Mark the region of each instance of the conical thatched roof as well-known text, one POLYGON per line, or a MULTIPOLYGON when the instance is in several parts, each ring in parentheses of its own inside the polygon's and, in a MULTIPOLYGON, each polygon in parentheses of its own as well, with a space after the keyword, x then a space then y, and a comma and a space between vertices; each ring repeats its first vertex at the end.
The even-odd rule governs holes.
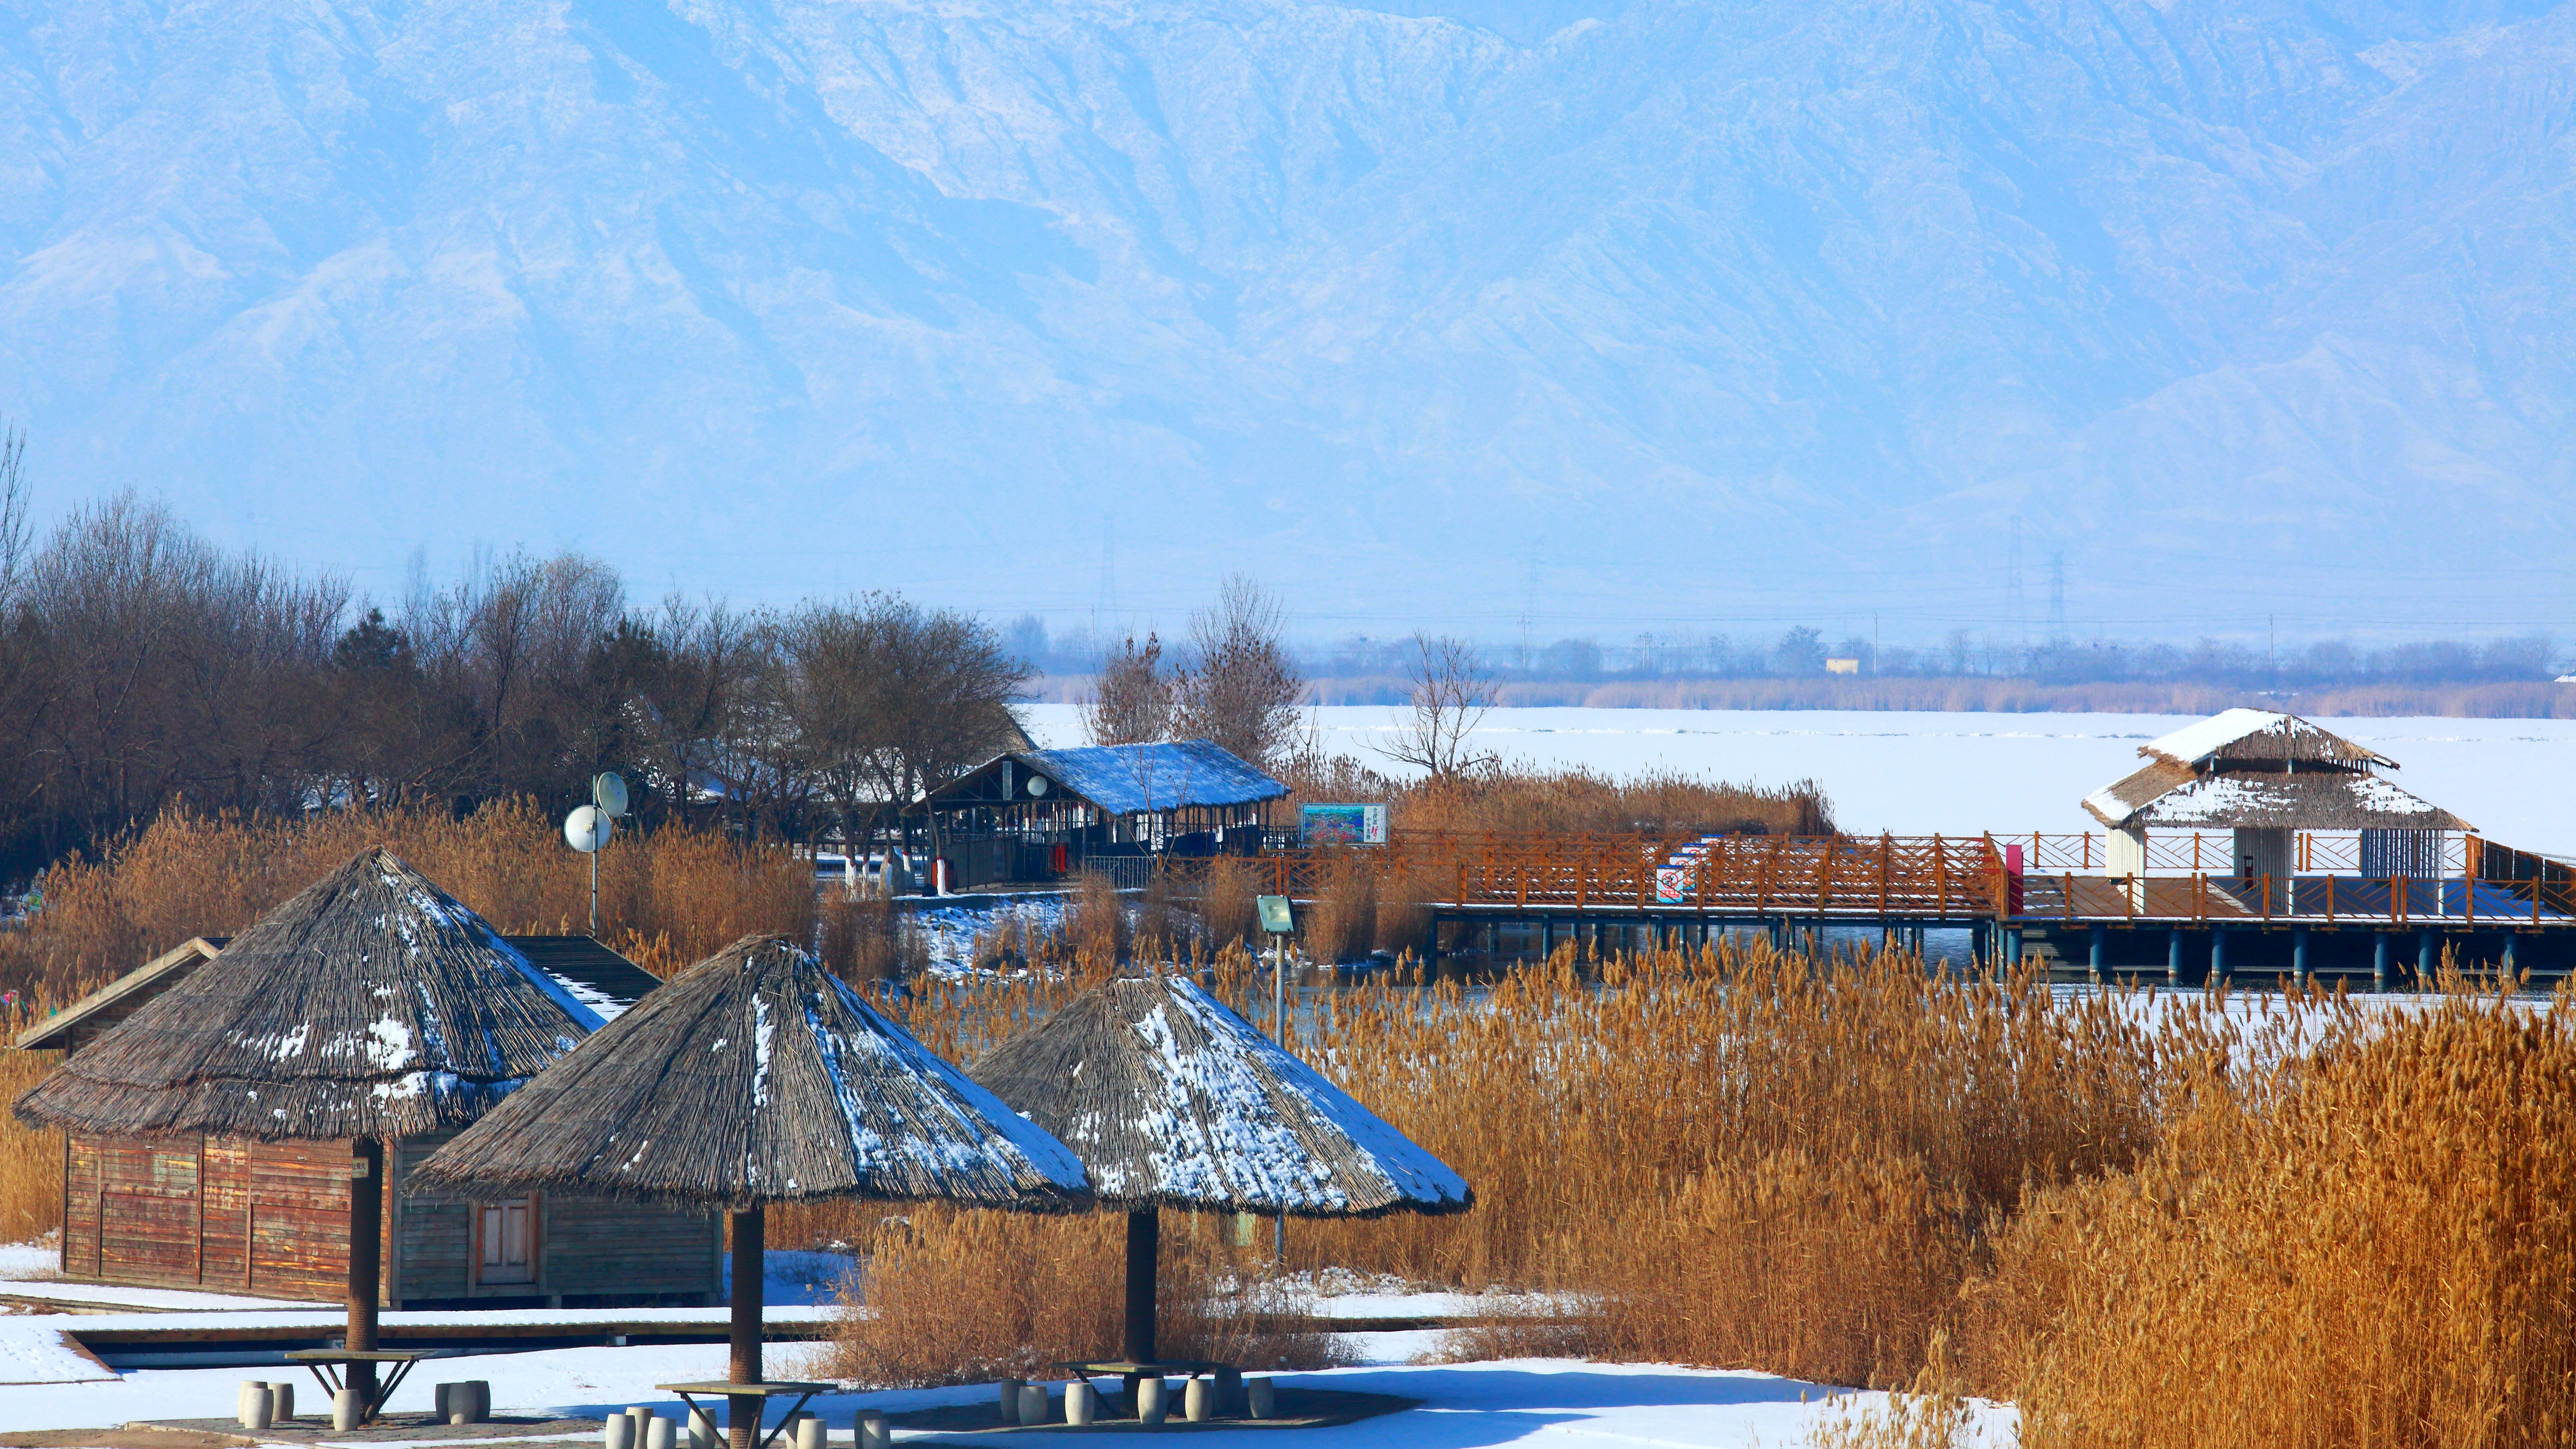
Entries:
POLYGON ((928 1050, 787 938, 754 935, 675 977, 424 1163, 419 1177, 458 1189, 493 1186, 562 1190, 664 1204, 743 1209, 769 1202, 848 1197, 888 1200, 951 1200, 992 1207, 1087 1206, 1084 1172, 1074 1155, 928 1050))
POLYGON ((598 1028, 601 1020, 500 938, 488 923, 387 851, 375 847, 272 911, 189 976, 86 1047, 16 1102, 18 1118, 31 1124, 128 1134, 199 1132, 276 1139, 392 1138, 463 1127, 598 1028))
POLYGON ((1100 1203, 1131 1210, 1160 1206, 1313 1216, 1371 1216, 1397 1211, 1454 1212, 1472 1205, 1471 1188, 1453 1171, 1186 978, 1160 975, 1116 979, 1083 993, 1039 1026, 999 1047, 974 1068, 975 1079, 1081 1156, 1100 1203))

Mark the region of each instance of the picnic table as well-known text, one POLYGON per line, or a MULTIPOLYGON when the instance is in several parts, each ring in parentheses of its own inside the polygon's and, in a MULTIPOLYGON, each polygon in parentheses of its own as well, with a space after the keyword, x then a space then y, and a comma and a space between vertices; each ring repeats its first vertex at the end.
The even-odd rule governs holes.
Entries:
POLYGON ((359 1425, 373 1423, 399 1384, 421 1360, 445 1356, 445 1350, 353 1350, 341 1348, 286 1351, 284 1359, 306 1366, 325 1389, 326 1401, 336 1402, 337 1395, 344 1386, 339 1369, 358 1364, 391 1366, 391 1374, 378 1378, 373 1396, 359 1404, 359 1425))
POLYGON ((837 1386, 829 1383, 786 1381, 739 1383, 723 1381, 694 1381, 655 1385, 658 1390, 678 1394, 694 1415, 706 1415, 694 1396, 723 1397, 728 1401, 727 1431, 741 1411, 743 1400, 755 1400, 755 1428, 766 1415, 766 1402, 769 1398, 795 1396, 795 1401, 779 1426, 767 1430, 754 1441, 754 1449, 767 1449, 784 1429, 786 1421, 793 1418, 814 1395, 836 1391, 837 1386))

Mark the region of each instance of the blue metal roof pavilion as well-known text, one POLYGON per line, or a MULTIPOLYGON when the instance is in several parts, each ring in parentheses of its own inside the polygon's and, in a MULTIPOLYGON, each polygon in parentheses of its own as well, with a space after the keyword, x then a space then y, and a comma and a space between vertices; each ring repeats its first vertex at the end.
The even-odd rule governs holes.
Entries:
POLYGON ((928 822, 942 878, 952 890, 994 881, 1045 882, 1086 870, 1107 872, 1123 886, 1141 885, 1157 855, 1257 854, 1263 840, 1263 804, 1288 795, 1286 785, 1209 740, 1198 740, 1003 753, 915 801, 905 813, 928 822))
POLYGON ((930 793, 914 804, 913 810, 1070 801, 1113 815, 1155 814, 1180 809, 1242 806, 1287 796, 1287 786, 1209 740, 1202 740, 1007 752, 930 793))

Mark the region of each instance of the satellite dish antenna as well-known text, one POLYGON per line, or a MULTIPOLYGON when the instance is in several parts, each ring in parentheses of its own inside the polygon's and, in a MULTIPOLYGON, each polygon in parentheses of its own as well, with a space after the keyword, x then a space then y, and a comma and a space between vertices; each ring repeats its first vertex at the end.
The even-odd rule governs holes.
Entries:
POLYGON ((1032 774, 1026 782, 1026 789, 1028 794, 1033 797, 1043 796, 1049 788, 1049 783, 1044 777, 1032 774))
POLYGON ((576 809, 567 817, 563 829, 566 840, 575 850, 585 854, 594 854, 608 843, 614 833, 614 821, 610 814, 597 806, 584 806, 576 809))
MULTIPOLYGON (((591 865, 591 894, 590 933, 595 938, 597 933, 598 853, 609 841, 614 831, 614 818, 597 805, 578 807, 568 815, 563 827, 564 836, 573 849, 589 857, 591 865)), ((603 775, 602 780, 615 780, 614 775, 603 775)), ((620 780, 619 793, 622 800, 623 788, 620 780)))
POLYGON ((601 772, 592 781, 592 800, 597 809, 610 818, 621 817, 628 813, 630 800, 627 784, 620 775, 614 772, 601 772))

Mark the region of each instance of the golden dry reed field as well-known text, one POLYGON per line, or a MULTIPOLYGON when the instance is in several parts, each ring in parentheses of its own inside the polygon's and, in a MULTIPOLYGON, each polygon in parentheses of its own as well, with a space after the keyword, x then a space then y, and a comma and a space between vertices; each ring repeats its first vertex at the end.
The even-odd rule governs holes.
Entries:
MULTIPOLYGON (((1900 954, 1809 957, 1757 946, 1578 963, 1570 952, 1479 986, 1399 971, 1327 994, 1301 1040, 1308 1058, 1474 1183, 1478 1208, 1453 1218, 1291 1224, 1288 1269, 1340 1267, 1431 1283, 1559 1292, 1557 1318, 1505 1317, 1457 1339, 1460 1353, 1562 1352, 1733 1367, 1916 1391, 1903 1422, 1835 1421, 1819 1443, 1946 1443, 1962 1392, 2017 1401, 2026 1444, 2150 1449, 2576 1445, 2576 1000, 2509 998, 2449 976, 2435 993, 2380 1001, 2053 990, 2038 976, 1963 983, 1900 954)), ((588 879, 533 811, 284 826, 177 819, 109 861, 55 873, 37 926, 0 938, 0 962, 70 987, 198 932, 233 929, 365 843, 383 838, 507 929, 578 927, 588 879)), ((778 1245, 844 1245, 868 1257, 864 1301, 816 1366, 889 1385, 969 1380, 1104 1351, 1113 1340, 1122 1244, 1115 1216, 1015 1217, 895 1206, 774 1210, 778 1245)), ((963 984, 923 980, 879 998, 934 1050, 966 1064, 1098 977, 1239 932, 1249 881, 1216 881, 1206 900, 1118 899, 1089 882, 1062 936, 986 942, 996 974, 963 984)), ((605 935, 665 971, 752 929, 817 930, 809 877, 793 860, 670 832, 612 848, 602 873, 605 935)), ((1169 1214, 1163 1294, 1172 1351, 1289 1367, 1331 1357, 1265 1261, 1269 1234, 1211 1215, 1169 1214)), ((19 1239, 50 1225, 59 1142, 0 1125, 0 1228, 19 1239)), ((1238 945, 1191 966, 1257 1023, 1267 1023, 1267 978, 1238 945)), ((886 923, 821 922, 824 938, 891 940, 886 923)), ((19 1090, 44 1064, 0 1055, 0 1080, 19 1090)), ((842 969, 872 979, 885 964, 854 950, 842 969)))
MULTIPOLYGON (((38 879, 46 907, 24 930, 0 933, 0 985, 66 1002, 195 935, 233 935, 367 846, 386 845, 508 934, 579 933, 589 928, 589 863, 563 843, 553 820, 529 801, 494 804, 461 819, 438 809, 327 813, 291 820, 167 813, 131 841, 97 860, 60 863, 38 879)), ((661 975, 691 963, 753 930, 809 931, 816 915, 810 868, 781 848, 746 849, 716 832, 664 827, 649 836, 622 834, 598 855, 601 939, 661 975)))
MULTIPOLYGON (((195 935, 232 935, 366 846, 385 843, 508 933, 581 933, 588 925, 590 879, 587 862, 564 845, 547 815, 525 803, 493 806, 461 819, 436 811, 335 814, 285 821, 166 814, 130 843, 97 861, 68 861, 39 877, 46 906, 25 928, 0 932, 0 987, 20 993, 21 1010, 0 1015, 0 1031, 11 1037, 51 1006, 66 1003, 195 935)), ((622 836, 600 854, 600 935, 639 963, 665 976, 753 930, 812 931, 816 910, 810 867, 780 849, 745 849, 712 832, 665 828, 647 837, 622 836)), ((57 1226, 62 1146, 58 1135, 32 1133, 0 1114, 0 1242, 26 1241, 57 1226)), ((12 1100, 51 1067, 57 1054, 0 1050, 0 1089, 12 1100)))

